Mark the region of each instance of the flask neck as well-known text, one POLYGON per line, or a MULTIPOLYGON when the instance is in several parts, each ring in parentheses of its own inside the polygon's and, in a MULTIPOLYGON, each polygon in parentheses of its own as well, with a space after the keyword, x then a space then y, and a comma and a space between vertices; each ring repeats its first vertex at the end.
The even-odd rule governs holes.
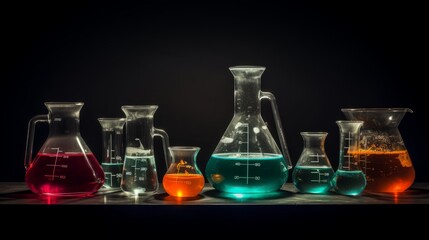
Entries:
POLYGON ((304 141, 304 148, 312 148, 312 149, 316 148, 320 149, 324 151, 324 147, 326 136, 327 138, 327 133, 325 132, 302 132, 301 135, 304 141))
POLYGON ((50 136, 69 135, 79 135, 80 137, 80 133, 79 118, 61 117, 57 117, 54 115, 50 114, 49 117, 49 134, 50 136))
POLYGON ((362 121, 346 121, 342 120, 340 121, 336 121, 340 131, 340 139, 339 164, 338 169, 341 170, 351 171, 356 170, 361 170, 359 163, 359 157, 356 153, 360 150, 358 149, 360 128, 361 128, 364 122, 362 121))
POLYGON ((153 117, 147 117, 145 118, 131 119, 127 119, 126 124, 126 147, 129 148, 129 147, 148 151, 150 152, 145 152, 145 155, 152 154, 153 148, 153 138, 155 129, 154 128, 153 117))
POLYGON ((98 120, 101 126, 103 132, 114 132, 117 134, 121 134, 123 130, 123 127, 125 123, 126 119, 124 118, 98 118, 98 120))
POLYGON ((153 105, 129 105, 121 107, 126 116, 126 155, 144 156, 153 155, 153 138, 155 131, 153 120, 154 115, 158 107, 159 106, 153 105))
POLYGON ((80 119, 79 120, 80 111, 83 106, 83 103, 77 102, 46 102, 45 105, 49 111, 48 117, 50 133, 49 132, 50 136, 67 135, 80 135, 79 125, 80 119))
POLYGON ((261 113, 260 94, 261 96, 261 77, 266 67, 250 66, 237 66, 229 68, 234 77, 234 107, 235 114, 257 115, 261 113))
POLYGON ((196 164, 196 158, 198 153, 200 149, 199 147, 183 146, 176 146, 174 147, 169 147, 169 151, 172 158, 172 162, 168 170, 168 173, 173 174, 171 173, 188 174, 201 174, 201 172, 198 168, 196 164))
POLYGON ((259 77, 247 78, 239 76, 234 77, 234 106, 235 106, 234 110, 236 114, 257 115, 261 115, 261 105, 260 101, 261 87, 261 78, 259 77))

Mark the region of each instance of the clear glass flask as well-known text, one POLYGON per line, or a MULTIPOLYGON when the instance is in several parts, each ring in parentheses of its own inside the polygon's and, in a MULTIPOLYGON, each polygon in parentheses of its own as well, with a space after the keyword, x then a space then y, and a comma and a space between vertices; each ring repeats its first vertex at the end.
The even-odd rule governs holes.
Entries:
POLYGON ((266 67, 238 66, 229 68, 234 77, 234 115, 226 130, 206 166, 206 176, 208 180, 215 189, 226 192, 235 193, 258 193, 271 192, 280 189, 287 179, 288 175, 288 171, 292 166, 283 132, 278 110, 274 95, 271 93, 261 91, 261 77, 266 67), (268 128, 261 116, 261 99, 270 99, 279 138, 283 153, 279 149, 268 128))
POLYGON ((105 180, 104 187, 109 188, 119 188, 121 183, 122 178, 123 162, 123 127, 125 123, 125 118, 97 118, 102 128, 102 140, 103 144, 102 155, 102 162, 101 164, 104 171, 105 176, 105 180))
POLYGON ((169 148, 170 154, 172 158, 172 162, 166 173, 163 178, 163 185, 164 189, 169 195, 177 197, 194 197, 198 195, 202 190, 204 186, 205 182, 204 177, 198 167, 196 163, 196 158, 200 148, 198 147, 176 146, 169 148))
POLYGON ((85 196, 97 192, 104 182, 104 173, 98 161, 81 136, 79 126, 80 118, 79 120, 80 111, 84 104, 79 102, 46 102, 45 105, 48 109, 49 113, 33 117, 28 124, 28 129, 25 159, 26 175, 25 179, 28 187, 35 193, 48 196, 85 196), (46 121, 49 125, 49 134, 43 145, 33 160, 33 146, 36 123, 46 121))
POLYGON ((324 144, 328 133, 324 132, 301 132, 301 135, 304 141, 304 147, 299 159, 295 167, 292 175, 293 183, 298 190, 303 193, 315 193, 320 194, 327 193, 331 187, 331 181, 334 176, 334 172, 324 148, 324 144))
POLYGON ((339 161, 339 165, 334 177, 332 184, 336 192, 345 195, 359 195, 365 188, 366 184, 366 180, 360 165, 359 159, 359 155, 355 155, 349 154, 358 150, 359 137, 360 129, 363 125, 363 121, 336 121, 340 131, 340 142, 339 161))
POLYGON ((154 105, 135 105, 133 106, 122 106, 122 109, 126 116, 126 146, 121 186, 122 190, 127 193, 138 195, 138 194, 155 192, 159 189, 159 185, 153 146, 153 140, 154 136, 158 136, 162 138, 166 165, 168 168, 169 154, 167 150, 169 146, 169 139, 167 133, 163 130, 155 128, 153 124, 153 120, 154 114, 158 107, 154 105))
POLYGON ((412 111, 407 108, 358 108, 354 109, 341 109, 348 120, 353 120, 364 121, 360 134, 359 150, 349 153, 360 157, 361 166, 366 176, 367 184, 365 191, 376 192, 400 192, 404 191, 410 187, 414 181, 415 177, 415 171, 410 157, 404 142, 399 131, 398 127, 405 114, 412 111))

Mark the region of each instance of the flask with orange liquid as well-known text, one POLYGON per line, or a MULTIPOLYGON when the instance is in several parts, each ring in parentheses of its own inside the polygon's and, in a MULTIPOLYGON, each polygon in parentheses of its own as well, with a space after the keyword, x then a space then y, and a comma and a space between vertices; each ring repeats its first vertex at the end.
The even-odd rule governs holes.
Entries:
POLYGON ((409 155, 399 131, 398 126, 406 112, 413 112, 407 108, 359 108, 357 109, 341 109, 349 120, 356 120, 365 121, 361 130, 359 144, 359 149, 355 151, 350 151, 349 154, 358 156, 367 181, 366 191, 375 192, 403 192, 411 186, 415 178, 415 171, 409 155))
POLYGON ((163 179, 163 186, 165 191, 170 195, 176 197, 194 197, 198 195, 202 190, 205 182, 204 177, 199 169, 196 164, 196 157, 200 149, 201 148, 195 147, 187 147, 177 146, 175 147, 169 147, 170 154, 172 158, 172 162, 169 167, 163 179))

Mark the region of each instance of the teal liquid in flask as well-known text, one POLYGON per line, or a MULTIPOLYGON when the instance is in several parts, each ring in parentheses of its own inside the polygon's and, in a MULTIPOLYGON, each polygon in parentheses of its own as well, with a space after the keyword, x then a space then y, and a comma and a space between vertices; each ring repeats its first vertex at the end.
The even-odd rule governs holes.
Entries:
POLYGON ((261 76, 266 67, 239 66, 237 67, 231 67, 230 70, 234 76, 234 116, 208 162, 205 173, 208 180, 215 189, 223 192, 234 193, 266 193, 276 191, 280 189, 286 181, 288 177, 288 171, 292 166, 283 132, 276 102, 273 94, 268 92, 261 92, 261 76), (261 99, 266 99, 270 100, 279 137, 282 150, 281 152, 261 116, 261 99))
POLYGON ((339 166, 335 174, 332 184, 336 192, 345 195, 353 196, 358 195, 366 188, 366 178, 360 166, 360 156, 355 154, 350 154, 353 152, 358 152, 360 129, 363 125, 363 121, 336 121, 340 131, 340 143, 339 162, 339 166))
POLYGON ((328 134, 325 132, 301 132, 301 135, 304 141, 304 147, 296 166, 292 174, 293 182, 296 188, 302 193, 325 194, 331 189, 331 182, 334 176, 334 172, 324 149, 324 142, 328 134))
POLYGON ((106 188, 119 188, 122 180, 123 160, 123 127, 125 123, 125 118, 97 118, 100 124, 102 129, 102 140, 103 144, 102 155, 102 163, 101 163, 105 176, 105 181, 103 186, 106 188))

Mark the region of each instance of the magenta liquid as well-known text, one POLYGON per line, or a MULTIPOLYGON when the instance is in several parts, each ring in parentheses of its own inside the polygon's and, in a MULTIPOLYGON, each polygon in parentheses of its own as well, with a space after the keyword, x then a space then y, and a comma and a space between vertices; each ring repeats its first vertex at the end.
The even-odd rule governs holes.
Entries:
POLYGON ((84 153, 48 153, 38 153, 38 154, 31 164, 26 173, 26 182, 28 187, 35 193, 43 195, 66 196, 84 196, 89 195, 97 191, 104 183, 104 173, 100 165, 95 157, 92 153, 82 154, 84 153))

